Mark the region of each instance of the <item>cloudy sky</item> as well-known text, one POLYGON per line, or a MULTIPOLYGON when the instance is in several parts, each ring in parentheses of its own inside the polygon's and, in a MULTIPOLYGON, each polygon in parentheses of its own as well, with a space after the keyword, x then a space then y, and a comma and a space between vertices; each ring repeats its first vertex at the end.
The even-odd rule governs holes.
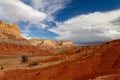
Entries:
POLYGON ((20 26, 22 36, 23 36, 29 39, 32 38, 37 38, 42 39, 49 38, 55 40, 71 40, 75 43, 89 43, 109 41, 109 40, 118 39, 120 38, 120 0, 0 0, 0 19, 6 21, 10 23, 15 23, 20 26))

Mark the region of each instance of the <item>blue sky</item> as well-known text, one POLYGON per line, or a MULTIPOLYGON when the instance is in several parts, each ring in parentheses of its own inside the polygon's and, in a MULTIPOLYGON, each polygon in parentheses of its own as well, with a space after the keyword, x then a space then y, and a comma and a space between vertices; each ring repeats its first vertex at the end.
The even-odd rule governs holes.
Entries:
POLYGON ((72 2, 64 9, 59 12, 58 13, 57 18, 56 16, 56 20, 60 21, 64 21, 70 18, 78 15, 85 14, 92 12, 101 11, 99 12, 111 11, 109 10, 119 9, 120 7, 120 0, 91 0, 93 1, 89 0, 72 0, 72 2), (64 18, 61 18, 62 17, 64 18))
POLYGON ((36 38, 43 39, 47 38, 55 40, 57 39, 64 40, 71 40, 76 43, 98 42, 102 42, 120 38, 120 0, 10 0, 0 0, 0 19, 11 23, 15 23, 20 26, 21 31, 22 35, 23 36, 29 39, 32 38, 36 38))

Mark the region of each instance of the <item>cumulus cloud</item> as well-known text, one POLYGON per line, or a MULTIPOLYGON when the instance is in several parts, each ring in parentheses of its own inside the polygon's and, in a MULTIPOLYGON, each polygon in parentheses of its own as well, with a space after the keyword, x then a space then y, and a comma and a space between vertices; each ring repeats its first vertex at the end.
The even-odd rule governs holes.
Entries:
MULTIPOLYGON (((17 22, 21 21, 28 22, 31 24, 36 24, 34 25, 38 28, 43 28, 43 29, 47 27, 48 25, 45 24, 47 23, 44 23, 44 20, 48 20, 46 21, 52 20, 53 22, 53 14, 62 9, 66 7, 64 6, 69 3, 72 0, 29 0, 31 4, 26 4, 25 5, 24 0, 0 0, 0 19, 10 22, 14 23, 17 22)), ((30 32, 29 28, 31 27, 31 26, 27 28, 26 29, 30 32)))
POLYGON ((39 22, 45 19, 46 18, 46 14, 37 10, 33 9, 32 7, 28 5, 23 3, 22 1, 18 0, 0 0, 0 19, 2 19, 12 22, 22 21, 26 21, 34 24, 37 24, 42 25, 38 23, 41 23, 39 22))
POLYGON ((68 39, 74 41, 76 43, 80 43, 93 42, 106 41, 114 39, 120 38, 120 10, 112 10, 114 11, 104 12, 97 12, 81 15, 77 16, 62 23, 57 23, 57 27, 51 28, 53 29, 49 29, 49 31, 53 32, 59 35, 55 38, 58 39, 68 39))
POLYGON ((66 7, 66 5, 70 3, 72 1, 70 0, 31 0, 31 4, 34 8, 35 9, 43 12, 47 14, 47 19, 50 20, 54 20, 54 15, 52 14, 54 14, 60 10, 66 7))

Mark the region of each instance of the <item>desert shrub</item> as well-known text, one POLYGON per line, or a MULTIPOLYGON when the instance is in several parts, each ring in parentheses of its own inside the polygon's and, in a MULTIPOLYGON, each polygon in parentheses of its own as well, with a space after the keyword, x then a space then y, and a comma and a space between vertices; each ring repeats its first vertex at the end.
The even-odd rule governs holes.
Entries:
POLYGON ((0 67, 0 70, 3 70, 4 68, 5 67, 0 67))
POLYGON ((35 54, 35 52, 30 52, 33 54, 35 54))
POLYGON ((78 53, 82 52, 81 51, 80 48, 77 48, 75 52, 78 53))
POLYGON ((88 49, 90 49, 92 47, 88 45, 89 46, 84 46, 88 49))
POLYGON ((28 65, 28 66, 33 67, 31 66, 35 66, 39 64, 38 62, 33 62, 28 65))
POLYGON ((95 54, 83 54, 85 55, 81 55, 80 58, 81 59, 85 59, 90 57, 94 55, 95 54))
POLYGON ((26 55, 22 55, 21 57, 22 59, 23 64, 24 63, 28 61, 28 57, 26 55))
POLYGON ((64 49, 59 49, 61 50, 56 51, 55 54, 65 54, 69 53, 69 51, 64 49))

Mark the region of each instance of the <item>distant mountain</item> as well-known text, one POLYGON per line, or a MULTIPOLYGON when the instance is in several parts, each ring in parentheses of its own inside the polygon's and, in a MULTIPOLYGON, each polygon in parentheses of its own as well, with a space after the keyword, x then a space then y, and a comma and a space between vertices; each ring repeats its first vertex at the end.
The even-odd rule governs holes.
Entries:
POLYGON ((68 40, 63 40, 65 41, 61 40, 58 40, 54 41, 56 40, 44 39, 31 39, 29 40, 30 44, 31 44, 35 46, 48 46, 53 47, 64 46, 73 45, 73 42, 68 40))
POLYGON ((78 43, 76 44, 79 45, 83 46, 90 45, 98 44, 102 44, 108 41, 102 41, 100 42, 90 42, 78 43))

